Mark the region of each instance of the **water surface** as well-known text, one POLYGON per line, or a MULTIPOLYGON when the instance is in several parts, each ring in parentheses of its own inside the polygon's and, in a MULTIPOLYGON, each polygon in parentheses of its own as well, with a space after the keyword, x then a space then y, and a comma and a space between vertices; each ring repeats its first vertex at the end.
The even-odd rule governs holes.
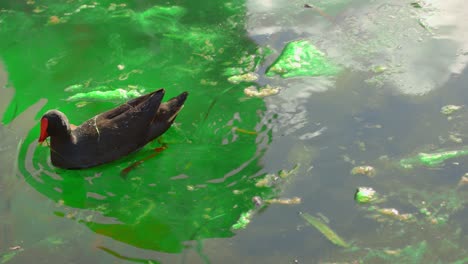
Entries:
POLYGON ((463 148, 467 139, 466 107, 448 116, 441 113, 441 106, 467 104, 466 40, 463 2, 454 0, 441 3, 428 1, 411 4, 405 1, 314 1, 307 9, 301 1, 239 1, 196 2, 187 1, 90 2, 74 0, 66 4, 7 1, 0 5, 0 57, 3 62, 0 71, 0 105, 2 142, 0 151, 2 218, 0 250, 1 263, 126 263, 331 263, 467 263, 467 187, 458 183, 467 171, 465 157, 449 160, 435 167, 416 166, 412 169, 401 168, 399 160, 419 153, 463 148), (110 164, 84 171, 64 171, 50 165, 47 146, 37 146, 38 120, 47 109, 57 108, 65 112, 74 123, 79 123, 100 112, 124 102, 124 98, 72 98, 78 94, 101 89, 108 91, 119 89, 142 93, 165 87, 168 98, 186 90, 190 96, 174 127, 160 139, 169 147, 122 178, 120 172, 132 163, 153 153, 160 143, 152 142, 142 151, 110 164), (265 76, 265 70, 278 56, 286 44, 298 40, 308 40, 344 70, 335 76, 282 78, 265 76), (302 211, 320 218, 352 247, 347 249, 336 246, 300 216, 302 211), (353 200, 356 188, 361 186, 372 187, 384 198, 384 202, 368 205, 358 204, 353 200), (263 98, 250 98, 242 92, 247 86, 268 84, 280 88, 279 94, 263 98), (258 209, 251 199, 256 196, 263 199, 301 197, 299 205, 268 205, 258 209), (258 74, 258 81, 235 83, 227 81, 233 68, 258 74), (257 186, 260 179, 294 169, 293 174, 269 187, 257 186), (351 175, 352 168, 361 165, 374 166, 376 176, 351 175), (411 215, 413 220, 408 222, 378 210, 387 208, 411 215), (242 216, 251 212, 251 222, 242 229, 236 229, 242 216))

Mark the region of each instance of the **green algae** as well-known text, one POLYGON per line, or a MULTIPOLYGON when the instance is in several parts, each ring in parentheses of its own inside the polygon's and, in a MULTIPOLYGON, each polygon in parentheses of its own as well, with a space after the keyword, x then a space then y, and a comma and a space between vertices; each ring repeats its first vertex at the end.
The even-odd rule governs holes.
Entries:
POLYGON ((228 81, 233 83, 246 82, 255 82, 258 78, 258 74, 254 72, 256 72, 267 56, 269 56, 273 51, 268 47, 258 47, 254 54, 245 54, 239 59, 235 61, 228 61, 223 64, 227 66, 224 70, 223 75, 228 76, 228 81))
POLYGON ((17 250, 3 253, 0 253, 0 263, 2 264, 7 263, 11 260, 19 253, 24 250, 22 248, 21 250, 17 250))
POLYGON ((368 203, 373 202, 377 200, 377 195, 376 191, 372 188, 368 187, 359 187, 356 191, 354 198, 358 203, 368 203))
POLYGON ((64 91, 69 92, 83 92, 88 91, 86 92, 95 91, 107 91, 112 90, 112 88, 107 86, 103 85, 88 87, 82 84, 73 84, 75 85, 71 85, 65 88, 64 91))
POLYGON ((249 210, 249 211, 242 213, 237 222, 233 225, 232 224, 232 229, 236 230, 240 229, 244 229, 247 227, 251 220, 254 214, 254 212, 253 210, 249 210))
POLYGON ((304 40, 289 42, 283 50, 281 54, 271 66, 266 70, 266 76, 272 77, 273 76, 278 75, 285 78, 303 76, 331 76, 335 75, 341 71, 339 67, 335 65, 326 57, 324 53, 320 51, 308 41, 304 40))
POLYGON ((461 150, 456 150, 444 151, 432 153, 420 153, 416 156, 400 160, 400 166, 404 168, 412 168, 415 166, 427 166, 431 167, 433 166, 437 166, 441 164, 447 160, 464 156, 468 155, 468 149, 459 149, 461 150))
POLYGON ((49 166, 50 149, 46 146, 37 146, 38 125, 31 129, 21 148, 18 160, 19 173, 25 175, 26 183, 53 202, 61 201, 63 205, 52 217, 64 216, 64 221, 76 221, 92 232, 138 248, 164 252, 179 253, 185 249, 185 242, 199 239, 233 237, 232 229, 244 213, 255 207, 250 198, 255 196, 270 197, 271 188, 258 188, 250 176, 261 175, 262 166, 259 161, 268 145, 259 142, 271 142, 269 128, 254 129, 261 120, 257 112, 266 110, 263 100, 243 100, 246 83, 230 83, 223 73, 227 67, 240 67, 246 72, 254 72, 263 58, 256 44, 245 36, 245 6, 243 1, 233 1, 228 5, 221 1, 165 3, 167 7, 147 5, 101 3, 85 6, 85 0, 68 4, 47 0, 40 3, 49 7, 36 14, 27 14, 20 8, 0 17, 6 22, 0 24, 0 56, 5 63, 12 86, 16 88, 13 99, 2 119, 7 124, 39 98, 48 98, 44 110, 57 108, 66 113, 71 122, 77 123, 117 105, 145 90, 165 88, 168 99, 187 90, 191 98, 177 118, 177 123, 163 137, 168 146, 160 155, 147 160, 124 179, 119 178, 121 170, 153 153, 159 146, 159 142, 153 141, 138 152, 113 163, 86 170, 68 171, 49 166), (50 16, 69 17, 62 24, 48 24, 50 16), (246 131, 256 130, 254 134, 238 132, 231 127, 241 127, 246 131), (90 210, 97 217, 75 217, 90 210), (236 195, 233 191, 234 185, 244 195, 236 195), (85 105, 70 102, 92 102, 85 105), (230 140, 235 132, 236 140, 230 140))

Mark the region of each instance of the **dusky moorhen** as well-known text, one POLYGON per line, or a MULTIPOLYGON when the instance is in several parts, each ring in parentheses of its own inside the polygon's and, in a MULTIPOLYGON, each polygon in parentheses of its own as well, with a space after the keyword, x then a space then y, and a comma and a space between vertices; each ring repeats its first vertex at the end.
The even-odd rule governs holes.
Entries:
POLYGON ((151 141, 161 135, 169 129, 183 105, 188 95, 187 91, 161 104, 165 92, 164 88, 151 93, 143 95, 113 109, 97 115, 78 126, 71 126, 65 114, 57 110, 51 110, 45 113, 41 119, 40 137, 38 142, 42 142, 50 137, 51 162, 54 166, 66 169, 77 169, 88 168, 112 161, 138 150, 151 141))

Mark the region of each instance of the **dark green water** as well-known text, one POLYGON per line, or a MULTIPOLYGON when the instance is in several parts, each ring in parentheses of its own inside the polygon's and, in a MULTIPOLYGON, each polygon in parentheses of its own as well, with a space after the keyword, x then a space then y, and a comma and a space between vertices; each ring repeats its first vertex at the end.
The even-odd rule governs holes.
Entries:
POLYGON ((360 262, 365 263, 467 263, 467 187, 457 184, 468 169, 463 156, 434 168, 417 167, 408 171, 398 166, 398 160, 421 152, 464 147, 468 133, 467 113, 464 107, 449 119, 439 111, 443 105, 467 105, 465 58, 468 42, 457 32, 463 32, 464 23, 446 18, 464 16, 456 7, 461 1, 450 1, 444 5, 423 2, 421 9, 401 0, 393 3, 358 1, 310 2, 318 8, 306 8, 299 1, 234 1, 119 1, 69 1, 65 4, 54 1, 5 1, 0 4, 0 89, 0 112, 2 116, 0 157, 1 193, 0 263, 294 263, 360 262), (73 123, 78 124, 100 112, 125 102, 125 97, 101 98, 82 93, 98 90, 143 93, 165 87, 167 99, 187 90, 190 96, 175 125, 161 138, 138 152, 113 163, 83 171, 64 171, 50 165, 48 147, 37 145, 39 117, 47 110, 55 108, 65 112, 73 123), (278 56, 287 42, 301 39, 310 40, 344 70, 332 77, 302 77, 294 78, 266 77, 263 72, 278 56), (303 220, 299 212, 323 215, 332 229, 352 245, 351 249, 340 249, 303 220), (356 204, 352 197, 358 186, 370 186, 386 199, 375 207, 356 204), (281 88, 280 94, 264 98, 246 97, 243 89, 253 84, 270 84, 281 88), (257 211, 252 199, 255 195, 264 199, 298 197, 302 198, 300 205, 268 205, 257 211), (257 181, 266 175, 298 167, 297 172, 272 187, 258 187, 257 181), (255 72, 260 76, 257 82, 230 83, 226 71, 233 68, 255 72), (124 178, 119 174, 129 165, 152 154, 162 141, 168 148, 134 169, 124 178), (377 171, 375 178, 350 174, 351 169, 358 165, 372 165, 377 171), (416 221, 406 221, 377 212, 383 208, 396 208, 401 214, 410 213, 416 221), (234 230, 239 217, 255 209, 251 222, 245 229, 234 230), (262 54, 266 46, 273 52, 269 57, 262 54))

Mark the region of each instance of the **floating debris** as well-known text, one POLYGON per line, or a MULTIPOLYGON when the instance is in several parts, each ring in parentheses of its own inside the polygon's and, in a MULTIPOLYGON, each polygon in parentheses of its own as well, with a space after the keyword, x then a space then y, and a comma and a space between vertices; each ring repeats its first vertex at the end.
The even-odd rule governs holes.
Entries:
POLYGON ((298 138, 301 140, 308 140, 314 138, 323 134, 328 128, 327 127, 323 127, 318 130, 313 132, 308 132, 304 134, 299 136, 298 138))
POLYGON ((410 5, 414 8, 418 8, 418 9, 422 8, 422 5, 418 2, 411 2, 410 5))
POLYGON ((258 79, 258 75, 254 73, 244 73, 246 74, 236 75, 232 76, 228 78, 228 81, 234 84, 237 84, 243 82, 253 82, 257 80, 258 79))
POLYGON ((323 17, 330 21, 329 22, 333 23, 334 21, 332 17, 326 13, 321 9, 316 6, 315 6, 311 4, 307 4, 307 3, 303 5, 304 8, 308 8, 312 9, 322 16, 323 17))
POLYGON ((257 208, 263 206, 264 203, 262 198, 259 196, 254 196, 252 199, 252 201, 257 208))
POLYGON ((271 66, 266 70, 266 76, 270 76, 279 75, 284 78, 302 76, 330 76, 335 75, 341 70, 326 58, 324 53, 320 51, 312 44, 305 40, 300 40, 298 41, 294 41, 287 44, 281 54, 271 66))
POLYGON ((295 197, 291 198, 279 198, 269 199, 265 200, 266 203, 271 204, 278 204, 289 205, 293 205, 300 204, 302 200, 298 197, 295 197))
POLYGON ((366 146, 365 142, 361 141, 355 141, 357 142, 353 142, 359 147, 359 150, 364 152, 365 150, 366 152, 366 146))
POLYGON ((307 213, 302 213, 301 215, 307 222, 318 230, 330 241, 334 244, 338 246, 346 248, 350 247, 351 246, 340 237, 329 227, 318 218, 312 216, 307 213))
POLYGON ((53 16, 49 17, 49 19, 48 24, 53 25, 54 25, 64 22, 57 16, 53 16))
POLYGON ((237 190, 233 190, 233 194, 238 195, 245 193, 243 192, 245 191, 237 190))
POLYGON ((464 175, 463 175, 457 185, 458 189, 460 187, 468 186, 468 173, 464 175))
POLYGON ((432 213, 425 207, 423 207, 419 209, 419 212, 424 215, 426 216, 430 216, 432 213))
POLYGON ((413 215, 411 214, 400 214, 398 210, 394 208, 382 208, 377 210, 377 212, 383 216, 391 217, 393 219, 400 221, 408 222, 415 221, 415 219, 413 215))
POLYGON ((452 142, 459 144, 463 143, 463 140, 459 135, 451 133, 449 136, 449 140, 452 142))
POLYGON ((450 115, 457 111, 458 111, 463 108, 463 105, 458 106, 456 105, 446 105, 441 108, 441 113, 445 115, 450 115))
POLYGON ((373 188, 369 187, 359 187, 356 191, 354 198, 357 202, 362 203, 366 203, 373 202, 377 200, 377 194, 375 190, 373 188))
POLYGON ((378 65, 373 67, 372 66, 371 71, 374 73, 378 74, 383 73, 389 69, 386 66, 382 65, 378 65))
POLYGON ((257 187, 271 187, 275 185, 277 185, 276 184, 280 178, 277 175, 273 174, 266 174, 265 177, 257 181, 255 185, 257 187))
POLYGON ((280 170, 279 175, 280 178, 284 179, 289 178, 297 173, 300 167, 300 164, 296 164, 292 169, 288 171, 289 170, 280 170))
POLYGON ((463 149, 459 150, 446 151, 433 153, 419 153, 416 157, 404 159, 400 160, 400 165, 404 168, 412 168, 416 165, 425 166, 435 166, 439 165, 445 161, 449 159, 455 158, 468 155, 468 149, 463 149))
MULTIPOLYGON (((382 249, 368 249, 368 254, 360 259, 362 260, 355 263, 425 263, 428 261, 423 261, 426 259, 427 255, 428 246, 426 241, 423 241, 418 244, 410 245, 402 249, 390 249, 386 248, 382 249)), ((453 264, 456 262, 451 262, 453 264)), ((463 262, 458 263, 462 264, 463 262)))
POLYGON ((422 28, 426 30, 430 33, 432 34, 433 33, 426 21, 422 19, 418 19, 418 23, 422 28))
POLYGON ((235 131, 242 134, 253 135, 257 135, 258 133, 257 131, 253 131, 240 128, 236 127, 234 127, 234 131, 235 131))
POLYGON ((278 94, 280 90, 280 88, 272 87, 271 86, 267 84, 267 85, 259 89, 258 89, 254 86, 250 86, 244 89, 244 94, 250 97, 265 97, 278 94))
POLYGON ((22 250, 22 247, 18 245, 16 246, 9 247, 10 250, 22 250))
POLYGON ((351 174, 354 175, 361 174, 359 175, 364 175, 370 178, 373 178, 376 174, 376 169, 371 166, 356 166, 358 167, 354 167, 351 171, 351 174))
POLYGON ((71 85, 65 88, 64 91, 69 92, 81 91, 84 87, 84 85, 80 84, 73 84, 75 85, 71 85))

